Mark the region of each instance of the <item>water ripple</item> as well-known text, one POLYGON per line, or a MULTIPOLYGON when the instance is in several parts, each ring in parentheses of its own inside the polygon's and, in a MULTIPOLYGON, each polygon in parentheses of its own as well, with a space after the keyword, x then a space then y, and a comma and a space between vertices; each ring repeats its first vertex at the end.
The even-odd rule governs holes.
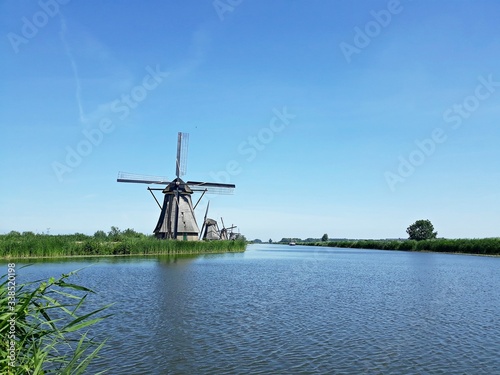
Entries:
POLYGON ((138 262, 99 264, 84 271, 87 279, 78 281, 99 291, 90 300, 97 304, 116 302, 111 309, 115 316, 100 323, 98 337, 108 337, 108 344, 89 373, 110 367, 110 374, 427 374, 494 374, 500 367, 499 312, 500 300, 499 259, 435 254, 420 254, 355 250, 323 250, 315 252, 298 248, 272 247, 282 252, 255 248, 238 255, 169 260, 161 258, 138 262))

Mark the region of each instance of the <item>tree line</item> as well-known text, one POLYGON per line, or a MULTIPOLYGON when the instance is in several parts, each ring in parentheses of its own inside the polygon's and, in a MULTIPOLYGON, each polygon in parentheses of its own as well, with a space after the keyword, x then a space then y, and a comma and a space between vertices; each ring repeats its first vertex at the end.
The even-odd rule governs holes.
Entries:
MULTIPOLYGON (((348 248, 355 248, 389 250, 424 251, 461 253, 493 255, 500 255, 500 238, 468 239, 453 239, 437 238, 438 234, 430 220, 424 219, 416 221, 405 230, 408 235, 408 239, 394 239, 362 240, 342 238, 330 239, 326 233, 320 238, 308 238, 304 240, 299 238, 283 238, 275 243, 286 244, 293 242, 297 244, 313 246, 322 246, 348 248)), ((269 240, 270 244, 274 241, 269 240)))

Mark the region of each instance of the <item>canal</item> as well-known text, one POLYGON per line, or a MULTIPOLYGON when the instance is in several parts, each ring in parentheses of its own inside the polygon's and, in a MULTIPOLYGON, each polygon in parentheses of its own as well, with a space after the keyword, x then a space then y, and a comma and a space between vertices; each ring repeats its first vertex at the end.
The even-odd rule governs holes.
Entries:
POLYGON ((92 309, 113 302, 109 312, 114 315, 95 326, 98 338, 107 338, 107 344, 88 372, 92 374, 107 368, 109 374, 450 374, 494 374, 500 367, 500 276, 500 258, 445 254, 307 247, 261 244, 250 245, 245 253, 180 257, 126 257, 40 261, 18 271, 18 282, 59 275, 84 267, 72 281, 97 291, 89 299, 92 309))

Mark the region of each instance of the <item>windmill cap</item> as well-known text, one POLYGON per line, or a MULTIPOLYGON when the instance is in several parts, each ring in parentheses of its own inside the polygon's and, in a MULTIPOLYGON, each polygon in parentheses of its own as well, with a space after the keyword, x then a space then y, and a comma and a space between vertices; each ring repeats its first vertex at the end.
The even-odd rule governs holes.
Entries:
POLYGON ((164 190, 162 192, 165 194, 172 193, 176 191, 177 190, 181 193, 188 194, 192 194, 193 192, 189 186, 180 178, 176 178, 166 186, 164 190))

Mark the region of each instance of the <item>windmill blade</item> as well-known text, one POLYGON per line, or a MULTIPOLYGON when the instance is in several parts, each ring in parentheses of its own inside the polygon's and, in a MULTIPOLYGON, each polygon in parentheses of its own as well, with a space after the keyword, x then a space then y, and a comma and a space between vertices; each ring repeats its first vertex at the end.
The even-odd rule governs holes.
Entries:
POLYGON ((199 239, 201 240, 203 236, 203 231, 205 227, 208 213, 210 202, 209 200, 207 206, 207 207, 204 218, 202 226, 200 233, 199 239))
POLYGON ((124 172, 119 172, 117 179, 117 182, 133 183, 156 184, 168 185, 170 182, 167 177, 159 176, 142 175, 124 172))
POLYGON ((235 189, 235 185, 233 184, 216 183, 206 182, 192 181, 188 181, 187 184, 189 185, 193 185, 203 187, 212 187, 231 188, 235 189))
POLYGON ((194 181, 189 181, 185 183, 194 191, 205 191, 211 194, 232 194, 235 187, 235 185, 233 184, 214 183, 194 181))
POLYGON ((178 134, 177 152, 176 165, 176 177, 178 178, 186 174, 187 168, 187 160, 188 148, 189 134, 180 132, 178 134))

